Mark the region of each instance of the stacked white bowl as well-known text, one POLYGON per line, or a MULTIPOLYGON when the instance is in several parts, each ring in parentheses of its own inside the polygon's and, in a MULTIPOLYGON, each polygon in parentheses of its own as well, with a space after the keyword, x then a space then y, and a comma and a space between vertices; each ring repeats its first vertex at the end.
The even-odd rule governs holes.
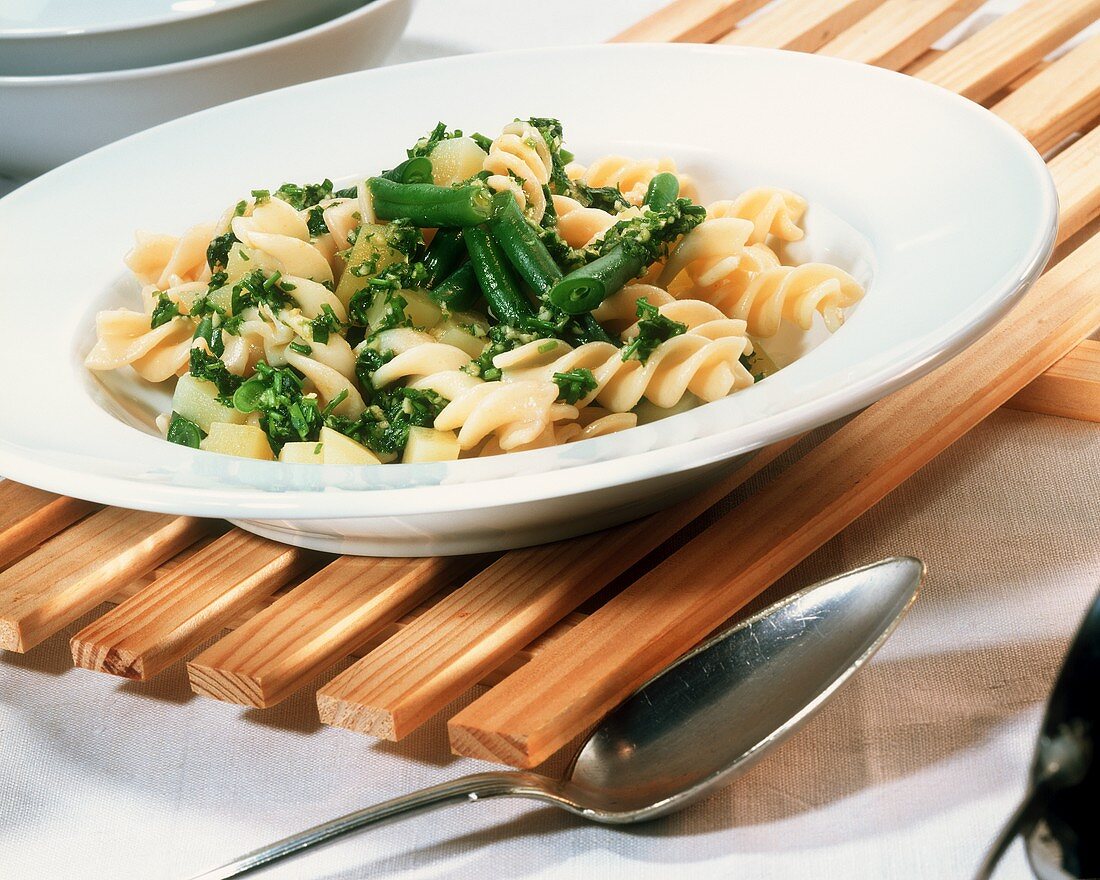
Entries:
POLYGON ((95 0, 6 0, 0 7, 0 174, 18 177, 35 175, 118 138, 187 113, 263 91, 378 65, 385 57, 408 23, 412 0, 95 0))

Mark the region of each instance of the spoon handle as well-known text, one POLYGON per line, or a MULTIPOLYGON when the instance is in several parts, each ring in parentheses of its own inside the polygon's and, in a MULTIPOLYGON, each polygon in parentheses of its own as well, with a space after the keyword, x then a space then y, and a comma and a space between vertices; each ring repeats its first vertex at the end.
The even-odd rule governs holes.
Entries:
POLYGON ((490 772, 461 777, 359 810, 287 837, 241 856, 222 866, 195 876, 190 880, 226 880, 314 846, 368 826, 413 812, 461 801, 475 801, 482 798, 512 795, 537 797, 548 790, 553 783, 535 774, 519 772, 490 772))
POLYGON ((991 880, 998 863, 1015 838, 1019 834, 1034 821, 1040 799, 1039 788, 1031 788, 998 833, 997 839, 991 844, 973 880, 991 880))

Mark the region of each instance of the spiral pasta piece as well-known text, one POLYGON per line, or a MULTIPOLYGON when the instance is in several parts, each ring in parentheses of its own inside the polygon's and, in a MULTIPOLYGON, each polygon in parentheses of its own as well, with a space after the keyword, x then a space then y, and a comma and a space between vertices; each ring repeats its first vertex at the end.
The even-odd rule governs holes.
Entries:
POLYGON ((195 323, 187 317, 177 317, 151 330, 148 314, 124 309, 99 312, 96 320, 97 342, 85 359, 85 366, 96 371, 114 370, 129 364, 142 378, 152 382, 161 382, 180 374, 187 368, 195 323))
POLYGON ((457 430, 460 449, 470 450, 492 435, 502 450, 507 451, 529 444, 537 438, 554 422, 577 418, 578 412, 575 406, 556 402, 559 394, 558 386, 550 381, 530 381, 508 382, 481 382, 470 388, 449 403, 439 414, 433 426, 438 430, 457 430))
POLYGON ((244 246, 260 251, 272 259, 282 275, 305 278, 324 284, 334 282, 333 270, 328 258, 311 242, 306 220, 292 206, 277 198, 270 198, 262 204, 255 207, 250 215, 234 217, 231 223, 232 231, 244 246))
POLYGON ((732 201, 718 201, 707 207, 707 218, 741 218, 753 223, 753 231, 748 240, 751 245, 764 242, 769 235, 784 241, 798 241, 805 235, 798 224, 807 208, 807 201, 792 191, 771 187, 758 187, 747 190, 732 201))
POLYGON ((553 195, 552 201, 557 217, 556 227, 563 240, 572 247, 583 248, 601 236, 618 221, 616 216, 602 209, 582 206, 580 202, 568 196, 553 195))
MULTIPOLYGON (((621 350, 610 343, 592 342, 573 348, 561 341, 537 340, 494 358, 494 365, 501 369, 504 382, 551 381, 554 374, 577 369, 590 370, 597 387, 576 403, 582 407, 594 399, 611 412, 623 413, 633 409, 644 396, 658 407, 671 408, 689 391, 705 401, 716 400, 753 383, 752 377, 740 362, 740 357, 753 351, 745 333, 745 321, 728 318, 714 307, 702 302, 678 301, 659 307, 659 313, 689 326, 687 332, 661 343, 649 356, 644 364, 637 360, 623 360, 621 350)), ((632 327, 622 335, 628 340, 637 329, 632 327)))
POLYGON ((571 163, 566 172, 572 179, 581 181, 589 186, 596 187, 614 186, 618 188, 630 204, 636 206, 642 205, 650 182, 657 174, 666 172, 675 174, 680 182, 680 196, 694 199, 697 193, 694 182, 688 175, 678 172, 675 162, 668 158, 638 160, 619 155, 607 155, 596 160, 587 166, 571 163))
POLYGON ((609 331, 620 332, 637 320, 637 304, 641 299, 652 305, 658 307, 674 301, 675 297, 662 288, 650 284, 640 283, 633 283, 625 286, 603 301, 592 313, 594 318, 609 331))
POLYGON ((784 318, 805 330, 810 330, 815 310, 822 315, 826 328, 833 333, 844 323, 844 309, 858 302, 865 295, 862 286, 850 275, 837 267, 821 263, 809 263, 796 267, 781 266, 761 273, 752 279, 731 310, 731 314, 746 321, 749 333, 760 338, 774 336, 784 318))
POLYGON ((486 184, 497 192, 508 191, 513 193, 519 205, 535 223, 541 221, 546 209, 546 196, 543 188, 549 181, 552 161, 549 149, 541 133, 527 122, 516 121, 505 126, 501 134, 492 143, 484 163, 484 170, 491 172, 486 184))

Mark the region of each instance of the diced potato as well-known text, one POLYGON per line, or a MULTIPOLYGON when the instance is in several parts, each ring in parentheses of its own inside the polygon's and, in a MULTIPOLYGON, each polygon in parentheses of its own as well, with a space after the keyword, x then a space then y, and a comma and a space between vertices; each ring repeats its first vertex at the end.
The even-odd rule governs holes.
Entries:
POLYGON ((408 302, 404 311, 416 327, 431 328, 438 324, 442 316, 442 308, 431 297, 419 290, 401 290, 398 294, 408 302))
POLYGON ((324 464, 367 465, 374 465, 381 464, 380 460, 371 450, 348 437, 332 429, 325 427, 320 430, 320 441, 322 445, 322 456, 324 464))
POLYGON ((208 293, 207 296, 210 302, 217 307, 223 310, 228 314, 231 312, 232 302, 232 285, 228 284, 208 293))
MULTIPOLYGON (((442 309, 430 297, 420 291, 403 289, 395 292, 391 296, 399 296, 405 300, 404 313, 416 328, 433 328, 442 318, 442 309)), ((390 310, 391 295, 382 296, 378 295, 366 311, 365 316, 368 326, 377 327, 384 321, 390 310)))
POLYGON ((361 227, 348 259, 346 267, 335 290, 336 295, 346 308, 355 292, 366 285, 364 277, 355 275, 353 270, 361 267, 371 275, 395 263, 404 261, 405 256, 389 245, 384 226, 364 223, 361 227))
POLYGON ((274 457, 266 435, 260 428, 249 425, 216 422, 211 425, 209 434, 200 444, 200 448, 207 451, 247 458, 272 461, 274 457))
POLYGON ((303 464, 323 464, 323 445, 316 442, 288 442, 282 448, 279 455, 279 462, 285 462, 303 464))
POLYGON ((430 153, 433 181, 436 185, 448 186, 468 179, 482 170, 487 154, 475 141, 467 137, 443 140, 430 153))
POLYGON ((439 342, 456 347, 463 351, 475 359, 483 353, 488 342, 485 336, 475 336, 449 320, 440 324, 436 335, 439 342))
POLYGON ((211 427, 214 423, 243 424, 247 418, 246 414, 220 403, 216 386, 209 381, 186 374, 178 379, 173 398, 173 410, 181 416, 197 425, 204 433, 210 433, 211 427))
POLYGON ((430 428, 413 426, 409 430, 409 437, 402 459, 404 463, 448 461, 455 460, 459 457, 460 447, 456 434, 452 431, 441 431, 430 428))

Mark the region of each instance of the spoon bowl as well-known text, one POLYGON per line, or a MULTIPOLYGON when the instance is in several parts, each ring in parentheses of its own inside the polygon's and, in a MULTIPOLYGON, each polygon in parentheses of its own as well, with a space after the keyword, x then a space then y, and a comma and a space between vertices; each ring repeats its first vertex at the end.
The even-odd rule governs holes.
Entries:
POLYGON ((531 772, 494 772, 471 775, 355 812, 255 851, 192 880, 224 880, 348 832, 419 809, 490 797, 511 796, 547 802, 593 821, 608 824, 627 824, 650 820, 681 809, 746 771, 765 751, 791 734, 877 651, 915 600, 924 573, 923 563, 911 557, 896 557, 858 568, 795 593, 713 637, 658 674, 605 717, 580 750, 561 781, 531 772))

